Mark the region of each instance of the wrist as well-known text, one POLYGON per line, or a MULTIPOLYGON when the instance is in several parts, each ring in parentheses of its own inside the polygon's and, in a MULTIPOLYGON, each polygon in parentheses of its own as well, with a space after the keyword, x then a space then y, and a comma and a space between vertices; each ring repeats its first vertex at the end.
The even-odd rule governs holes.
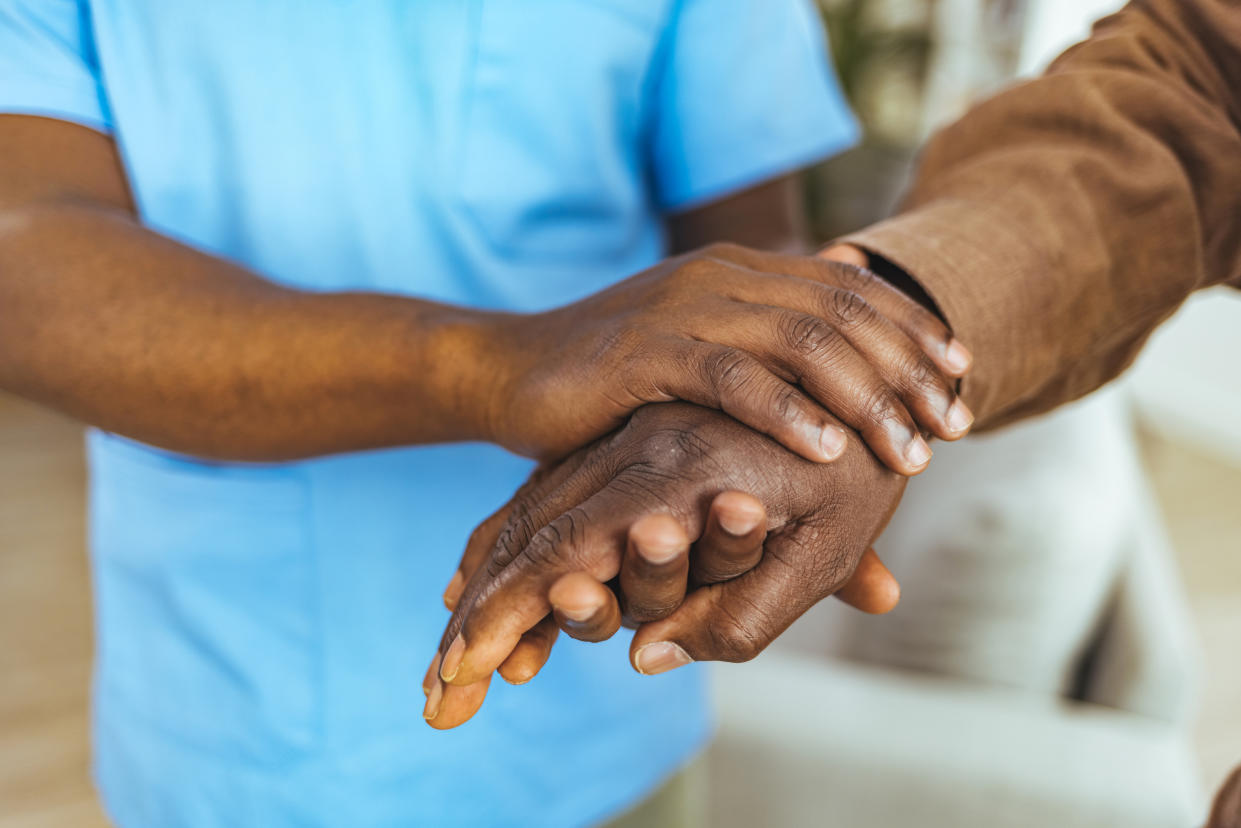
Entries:
POLYGON ((415 407, 428 432, 419 442, 484 441, 509 447, 500 418, 514 371, 508 314, 467 308, 440 306, 430 308, 419 302, 405 320, 405 331, 400 348, 404 354, 400 397, 405 410, 415 407))
POLYGON ((468 372, 468 388, 459 395, 475 420, 478 438, 523 455, 531 456, 535 453, 521 424, 533 414, 517 402, 523 398, 522 389, 528 384, 533 368, 541 359, 538 333, 542 314, 528 314, 488 312, 480 314, 468 323, 465 338, 470 343, 466 351, 472 370, 468 372))

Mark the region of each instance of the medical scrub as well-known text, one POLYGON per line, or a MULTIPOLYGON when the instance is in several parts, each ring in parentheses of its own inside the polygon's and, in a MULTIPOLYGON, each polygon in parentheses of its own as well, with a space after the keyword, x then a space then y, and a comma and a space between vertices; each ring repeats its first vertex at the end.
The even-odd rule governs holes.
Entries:
MULTIPOLYGON (((656 262, 665 252, 660 218, 819 160, 855 140, 855 128, 832 78, 816 13, 798 0, 0 0, 0 111, 66 119, 114 136, 143 222, 154 230, 302 290, 380 290, 479 307, 534 311, 577 300, 656 262)), ((703 746, 711 732, 702 671, 693 667, 655 678, 638 677, 628 665, 626 634, 596 646, 561 640, 544 671, 526 687, 495 682, 479 715, 454 732, 435 732, 422 721, 421 679, 447 617, 439 599, 473 526, 507 499, 532 468, 529 462, 486 444, 401 448, 272 465, 222 463, 177 456, 97 431, 88 436, 97 645, 94 696, 94 769, 107 811, 122 828, 200 826, 582 826, 603 820, 641 799, 703 746)))

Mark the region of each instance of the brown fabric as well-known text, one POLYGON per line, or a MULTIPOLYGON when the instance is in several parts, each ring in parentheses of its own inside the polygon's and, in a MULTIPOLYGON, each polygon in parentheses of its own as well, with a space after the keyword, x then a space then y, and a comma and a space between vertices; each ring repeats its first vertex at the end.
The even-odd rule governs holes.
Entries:
POLYGON ((984 428, 1044 411, 1088 392, 1120 373, 1132 360, 1150 332, 1194 290, 1222 282, 1241 287, 1241 0, 1140 0, 1097 24, 1091 38, 1062 55, 1043 77, 1016 86, 983 103, 934 138, 924 152, 911 192, 896 217, 842 240, 886 258, 912 275, 932 296, 959 337, 975 354, 975 366, 962 392, 984 428))

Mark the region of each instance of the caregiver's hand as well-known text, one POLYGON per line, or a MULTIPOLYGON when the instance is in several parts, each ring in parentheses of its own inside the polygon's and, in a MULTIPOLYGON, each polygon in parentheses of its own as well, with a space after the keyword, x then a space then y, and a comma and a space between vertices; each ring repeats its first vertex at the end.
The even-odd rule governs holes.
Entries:
POLYGON ((505 366, 490 407, 495 442, 542 460, 558 458, 619 427, 630 413, 646 403, 683 400, 718 409, 812 461, 827 462, 842 454, 848 437, 827 412, 855 429, 892 470, 913 475, 926 467, 931 452, 919 429, 948 440, 965 436, 973 417, 956 395, 954 379, 968 371, 970 356, 930 310, 862 267, 825 258, 764 253, 730 245, 714 245, 692 254, 669 260, 572 305, 544 313, 504 317, 498 335, 505 366))
POLYGON ((529 505, 514 513, 489 559, 477 570, 461 596, 430 673, 427 718, 434 726, 451 726, 471 716, 487 687, 482 683, 510 656, 525 633, 548 634, 549 590, 564 575, 583 571, 599 582, 619 575, 630 528, 639 518, 657 511, 671 515, 693 538, 702 534, 706 507, 723 490, 749 491, 766 506, 768 531, 764 555, 756 567, 735 579, 696 590, 668 618, 640 628, 637 640, 647 644, 670 640, 692 659, 750 659, 812 604, 843 586, 897 504, 906 480, 881 466, 865 447, 853 442, 840 460, 828 467, 806 462, 723 414, 680 403, 642 408, 619 433, 579 452, 527 490, 529 505), (435 676, 436 672, 453 686, 444 688, 435 676), (649 630, 667 635, 651 639, 649 630))

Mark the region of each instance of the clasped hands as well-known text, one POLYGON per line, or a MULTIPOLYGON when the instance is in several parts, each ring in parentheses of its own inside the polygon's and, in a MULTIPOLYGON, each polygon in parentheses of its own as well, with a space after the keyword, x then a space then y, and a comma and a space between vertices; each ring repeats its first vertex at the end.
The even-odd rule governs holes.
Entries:
POLYGON ((638 672, 656 674, 695 660, 750 660, 812 605, 833 594, 865 612, 883 612, 895 605, 900 589, 870 547, 898 504, 908 476, 924 469, 931 454, 921 432, 952 440, 967 434, 973 418, 955 393, 955 383, 969 368, 969 355, 933 312, 863 267, 864 253, 837 246, 818 257, 787 256, 716 245, 654 268, 567 308, 536 316, 534 330, 509 332, 526 340, 529 361, 503 387, 495 418, 500 443, 548 459, 510 501, 475 530, 443 599, 453 613, 424 680, 425 718, 434 728, 452 728, 469 719, 483 702, 493 673, 520 685, 541 670, 560 631, 585 642, 608 639, 624 623, 636 627, 629 658, 638 672), (538 344, 541 337, 562 343, 553 356, 538 344))

